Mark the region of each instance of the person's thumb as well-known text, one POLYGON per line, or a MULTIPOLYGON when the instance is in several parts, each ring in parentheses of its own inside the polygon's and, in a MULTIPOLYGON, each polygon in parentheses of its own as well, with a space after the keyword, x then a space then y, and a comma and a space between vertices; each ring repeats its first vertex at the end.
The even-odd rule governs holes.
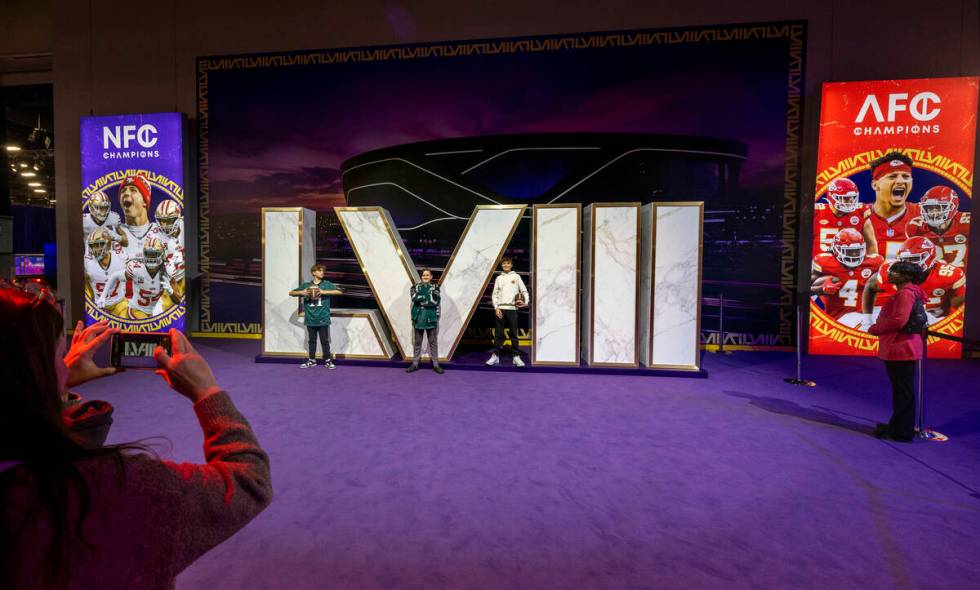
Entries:
POLYGON ((154 358, 162 368, 168 366, 171 360, 170 356, 163 347, 158 345, 154 351, 154 358))

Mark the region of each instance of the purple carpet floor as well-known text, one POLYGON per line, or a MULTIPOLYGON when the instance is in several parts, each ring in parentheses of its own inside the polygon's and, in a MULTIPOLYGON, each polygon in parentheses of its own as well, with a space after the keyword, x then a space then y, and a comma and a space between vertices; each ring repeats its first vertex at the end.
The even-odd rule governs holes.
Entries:
MULTIPOLYGON (((400 369, 341 365, 336 371, 254 363, 257 342, 200 340, 195 342, 253 427, 271 458, 275 501, 254 522, 180 574, 178 589, 427 588, 977 588, 980 563, 980 361, 932 361, 928 371, 927 424, 950 436, 950 442, 902 444, 878 440, 868 435, 875 422, 888 418, 889 398, 883 366, 873 358, 806 358, 806 374, 819 383, 812 389, 782 383, 794 368, 792 356, 780 353, 706 354, 707 379, 536 373, 452 371, 440 376, 427 369, 408 375, 400 369)), ((161 454, 177 460, 202 461, 201 435, 189 403, 150 372, 131 371, 78 389, 86 397, 111 401, 116 407, 111 443, 160 436, 172 442, 161 454)))

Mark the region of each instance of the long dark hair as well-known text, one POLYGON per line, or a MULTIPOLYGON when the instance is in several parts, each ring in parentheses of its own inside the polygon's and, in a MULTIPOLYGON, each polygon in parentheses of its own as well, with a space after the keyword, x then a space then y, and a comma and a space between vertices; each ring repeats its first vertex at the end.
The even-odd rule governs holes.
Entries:
MULTIPOLYGON (((67 580, 72 556, 81 546, 92 547, 83 537, 82 526, 90 508, 90 493, 84 477, 73 462, 90 457, 110 455, 116 459, 122 476, 123 452, 127 450, 147 451, 143 444, 114 445, 93 449, 85 446, 71 435, 62 418, 63 400, 55 364, 62 361, 56 354, 60 339, 64 339, 64 322, 59 309, 43 297, 14 288, 0 288, 0 373, 4 382, 0 399, 3 409, 0 413, 0 461, 17 461, 22 464, 0 475, 0 500, 8 507, 15 482, 30 480, 40 505, 49 513, 51 521, 51 544, 45 553, 44 574, 49 584, 60 584, 67 580), (77 499, 77 517, 74 523, 69 522, 72 496, 77 499)), ((0 541, 16 543, 22 527, 33 524, 33 517, 25 515, 15 527, 5 519, 0 541)), ((11 567, 22 567, 28 564, 5 564, 5 575, 12 575, 11 567)))

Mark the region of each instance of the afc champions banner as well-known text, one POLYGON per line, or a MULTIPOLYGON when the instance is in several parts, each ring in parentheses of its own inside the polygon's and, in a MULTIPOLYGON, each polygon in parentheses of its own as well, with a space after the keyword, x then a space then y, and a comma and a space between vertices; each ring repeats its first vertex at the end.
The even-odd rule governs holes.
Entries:
POLYGON ((112 326, 129 331, 154 332, 185 328, 184 201, 183 119, 180 113, 85 117, 81 120, 82 200, 84 243, 84 298, 87 324, 105 320, 112 326))
MULTIPOLYGON (((920 285, 928 297, 924 303, 932 331, 962 337, 967 266, 970 235, 978 89, 978 77, 952 78, 828 83, 823 85, 813 231, 810 294, 809 352, 815 354, 876 355, 878 339, 866 332, 895 290, 887 270, 898 259, 920 265, 926 278, 920 285)), ((929 357, 960 358, 960 343, 931 337, 928 346, 929 357)))

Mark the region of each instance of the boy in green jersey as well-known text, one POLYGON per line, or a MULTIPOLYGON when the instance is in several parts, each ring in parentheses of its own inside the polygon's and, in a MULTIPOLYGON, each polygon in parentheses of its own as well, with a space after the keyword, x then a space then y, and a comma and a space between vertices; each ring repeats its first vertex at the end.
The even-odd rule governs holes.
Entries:
POLYGON ((438 324, 440 313, 440 294, 438 284, 432 282, 433 274, 429 269, 423 269, 420 275, 422 281, 411 287, 410 296, 412 304, 411 311, 411 317, 414 330, 414 356, 412 364, 405 371, 410 373, 418 370, 421 356, 422 340, 423 334, 426 338, 433 370, 440 375, 444 372, 438 361, 438 324))
POLYGON ((336 369, 331 357, 329 332, 330 322, 330 295, 341 295, 342 291, 332 282, 324 279, 325 266, 321 264, 315 264, 310 268, 312 280, 303 283, 295 289, 290 291, 289 296, 304 297, 304 323, 308 331, 309 358, 299 368, 307 368, 316 366, 316 342, 318 336, 320 341, 324 359, 324 366, 329 369, 336 369))

